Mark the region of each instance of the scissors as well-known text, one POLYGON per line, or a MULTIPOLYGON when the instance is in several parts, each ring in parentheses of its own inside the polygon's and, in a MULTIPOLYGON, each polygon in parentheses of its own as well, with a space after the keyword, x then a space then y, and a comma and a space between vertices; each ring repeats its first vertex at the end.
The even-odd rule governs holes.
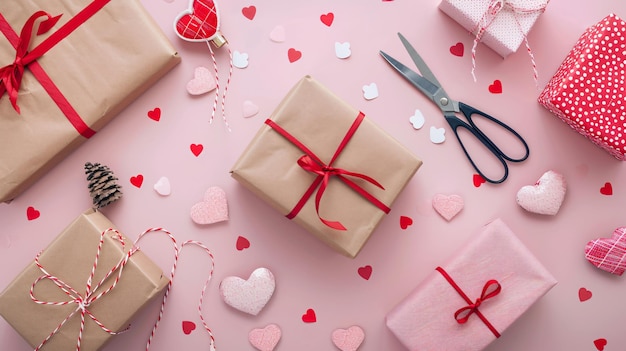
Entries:
POLYGON ((527 159, 529 155, 529 149, 525 140, 513 129, 501 121, 479 110, 464 103, 451 99, 441 86, 439 82, 424 61, 402 34, 398 33, 399 37, 422 76, 382 51, 380 53, 386 61, 414 86, 433 101, 441 110, 444 117, 452 129, 466 156, 477 173, 488 182, 496 184, 504 182, 508 176, 508 167, 507 162, 521 162, 527 159), (504 173, 499 179, 487 177, 478 167, 468 152, 458 132, 459 128, 466 129, 492 153, 502 165, 504 173), (504 153, 473 121, 473 116, 480 116, 502 128, 519 140, 525 149, 524 156, 517 158, 511 157, 504 153), (456 116, 457 112, 463 114, 466 120, 465 121, 456 116))

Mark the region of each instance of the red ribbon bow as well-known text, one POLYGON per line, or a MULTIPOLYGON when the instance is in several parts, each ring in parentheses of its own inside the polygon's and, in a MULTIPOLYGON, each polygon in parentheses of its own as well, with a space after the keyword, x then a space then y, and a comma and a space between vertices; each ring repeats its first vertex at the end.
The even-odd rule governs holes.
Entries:
POLYGON ((474 302, 469 298, 447 272, 442 267, 436 267, 436 269, 468 304, 468 305, 457 310, 454 315, 455 320, 460 324, 463 324, 467 322, 472 314, 476 314, 481 320, 496 337, 500 337, 500 333, 495 328, 478 309, 483 302, 496 296, 501 292, 501 285, 497 280, 491 279, 485 283, 480 297, 474 302))
POLYGON ((325 163, 309 149, 293 136, 269 118, 265 123, 306 153, 296 161, 304 170, 318 175, 314 181, 291 212, 287 214, 287 218, 291 219, 296 216, 316 189, 318 189, 315 198, 316 211, 321 221, 329 227, 338 230, 347 230, 339 221, 332 221, 322 218, 319 213, 321 199, 328 185, 330 178, 335 176, 362 196, 386 213, 390 211, 389 207, 384 204, 354 182, 347 178, 347 176, 359 178, 364 180, 384 190, 382 185, 372 178, 366 175, 345 170, 340 168, 336 168, 331 166, 343 150, 360 125, 366 115, 360 112, 341 142, 328 164, 325 163))

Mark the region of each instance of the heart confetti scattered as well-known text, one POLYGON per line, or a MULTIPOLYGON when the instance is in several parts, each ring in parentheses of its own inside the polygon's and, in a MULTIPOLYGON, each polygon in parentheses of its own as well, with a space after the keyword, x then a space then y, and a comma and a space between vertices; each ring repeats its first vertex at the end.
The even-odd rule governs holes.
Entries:
POLYGON ((273 351, 280 340, 282 335, 280 327, 275 324, 270 324, 265 327, 261 329, 254 329, 249 332, 248 339, 253 346, 260 351, 273 351))
POLYGON ((413 219, 407 216, 400 216, 400 226, 402 230, 406 229, 411 225, 413 224, 413 219))
POLYGON ((501 81, 496 79, 492 84, 490 84, 488 88, 489 92, 493 93, 494 94, 498 94, 502 93, 502 85, 501 81))
POLYGON ((487 181, 480 175, 478 174, 473 174, 473 185, 477 188, 479 187, 487 181))
POLYGON ((351 56, 351 52, 350 43, 348 42, 341 43, 339 42, 335 42, 335 52, 336 56, 340 59, 345 59, 351 56))
POLYGON ((613 233, 612 238, 600 238, 588 242, 585 248, 585 256, 587 260, 595 266, 610 273, 621 276, 626 269, 626 227, 618 227, 613 233))
POLYGON ((322 14, 320 17, 321 22, 327 26, 330 27, 332 24, 334 20, 334 13, 330 12, 326 14, 322 14))
POLYGON ((306 323, 314 323, 317 321, 315 312, 313 309, 309 308, 310 309, 307 309, 306 313, 302 315, 302 321, 306 323))
POLYGON ((160 122, 161 114, 161 109, 158 107, 154 108, 154 109, 147 112, 147 116, 151 119, 158 122, 159 120, 160 122))
POLYGON ((28 220, 31 221, 36 219, 40 217, 40 211, 39 211, 32 206, 29 206, 26 211, 26 215, 28 220))
POLYGON ((378 97, 379 95, 378 88, 376 84, 377 83, 370 83, 369 85, 365 85, 362 87, 363 93, 364 98, 367 100, 372 100, 378 97))
POLYGON ((197 157, 202 153, 203 149, 203 145, 201 144, 191 144, 190 147, 190 149, 193 155, 197 157))
POLYGON ((418 130, 422 128, 425 123, 425 119, 422 113, 419 109, 416 109, 413 116, 410 117, 409 120, 414 129, 418 130))
POLYGON ((594 340, 594 345, 598 351, 603 351, 605 347, 607 344, 607 340, 603 338, 598 339, 594 340))
POLYGON ((449 221, 453 218, 463 209, 464 205, 464 201, 462 197, 454 194, 453 195, 435 194, 432 200, 432 205, 436 212, 440 214, 443 218, 449 221))
POLYGON ((440 144, 444 142, 446 138, 445 137, 445 129, 443 128, 439 128, 432 126, 431 125, 430 130, 430 139, 432 143, 436 144, 440 144))
POLYGON ((153 187, 154 189, 157 193, 158 194, 162 196, 169 196, 171 193, 171 186, 168 178, 164 176, 163 176, 155 183, 153 187))
POLYGON ((356 325, 350 327, 346 329, 337 329, 333 331, 331 336, 333 344, 337 347, 342 351, 357 351, 360 346, 364 340, 365 334, 362 328, 356 325))
POLYGON ((250 20, 253 20, 256 14, 257 8, 253 5, 250 6, 244 7, 241 12, 242 12, 243 16, 250 20))
POLYGON ((288 59, 290 63, 292 63, 298 61, 302 56, 302 52, 297 50, 294 48, 289 48, 288 51, 288 59))
POLYGON ((269 301, 273 294, 275 289, 275 277, 269 269, 261 267, 254 270, 247 280, 234 276, 226 277, 220 284, 219 288, 220 294, 225 303, 238 310, 253 315, 257 315, 265 306, 269 301))
POLYGON ((186 88, 190 95, 201 95, 209 92, 217 88, 216 82, 211 72, 208 68, 201 66, 195 68, 194 73, 194 78, 187 83, 186 88))
POLYGON ((285 41, 286 39, 285 27, 278 25, 274 27, 274 29, 270 32, 269 36, 270 40, 277 43, 281 43, 285 41))
POLYGON ((190 321, 182 321, 182 329, 184 333, 184 334, 189 335, 192 331, 196 329, 196 325, 194 322, 190 321))
POLYGON ((578 294, 580 302, 583 302, 589 300, 592 296, 592 292, 587 289, 583 287, 581 287, 578 292, 578 294))
POLYGON ((372 266, 370 265, 364 265, 366 266, 359 267, 357 270, 358 273, 363 279, 368 280, 370 279, 372 272, 372 266))
POLYGON ((452 46, 451 46, 449 50, 451 54, 455 56, 462 57, 464 54, 464 47, 463 43, 459 42, 452 46))
POLYGON ((247 53, 239 53, 241 52, 235 50, 233 53, 232 62, 233 66, 237 68, 243 69, 247 67, 250 63, 248 61, 249 57, 247 53))
POLYGON ((206 191, 202 202, 200 202, 192 206, 191 211, 191 218, 195 223, 203 225, 206 224, 211 224, 223 221, 227 221, 229 219, 227 199, 225 191, 221 188, 216 186, 212 186, 206 191))
POLYGON ((522 187, 518 192, 516 198, 517 203, 525 210, 534 213, 546 215, 556 215, 558 212, 565 197, 566 191, 566 183, 564 177, 559 173, 550 170, 544 173, 534 185, 527 185, 522 187))
POLYGON ((243 118, 247 118, 255 116, 259 111, 259 107, 251 101, 247 100, 243 102, 242 112, 243 118))
POLYGON ((603 187, 600 188, 600 193, 604 195, 609 196, 613 194, 613 190, 612 185, 610 182, 606 182, 603 187))
POLYGON ((236 249, 239 251, 241 251, 250 247, 250 243, 248 239, 242 236, 238 236, 237 240, 236 241, 236 249))
POLYGON ((142 174, 137 174, 139 175, 133 176, 130 179, 130 183, 134 186, 138 188, 141 188, 144 178, 142 174))

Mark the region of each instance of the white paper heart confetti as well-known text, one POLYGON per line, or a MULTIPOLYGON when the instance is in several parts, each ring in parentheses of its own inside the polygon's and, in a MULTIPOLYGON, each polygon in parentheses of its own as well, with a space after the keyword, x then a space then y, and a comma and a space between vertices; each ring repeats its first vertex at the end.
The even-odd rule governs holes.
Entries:
POLYGON ((341 42, 335 42, 335 52, 337 57, 341 59, 345 59, 351 56, 350 42, 339 43, 341 42))
POLYGON ((238 310, 253 315, 257 315, 269 301, 273 294, 275 289, 275 277, 269 269, 261 267, 254 270, 247 280, 234 276, 226 277, 220 284, 219 288, 220 294, 225 303, 238 310))
POLYGON ((282 43, 286 40, 286 36, 284 27, 279 25, 278 25, 270 32, 269 36, 271 41, 278 43, 282 43))
POLYGON ((419 109, 416 109, 414 115, 409 118, 409 120, 414 129, 418 130, 422 128, 425 123, 425 119, 423 115, 419 109))
POLYGON ((244 118, 248 118, 256 115, 259 111, 259 107, 251 101, 247 100, 243 102, 242 113, 242 114, 244 118))
POLYGON ((378 89, 376 83, 371 83, 368 85, 366 85, 362 87, 363 93, 364 98, 367 100, 371 100, 377 98, 379 95, 378 89))
POLYGON ((228 208, 226 194, 224 190, 216 186, 212 186, 206 192, 203 201, 192 206, 191 211, 191 217, 194 222, 198 224, 210 224, 228 220, 228 208))
POLYGON ((248 62, 248 58, 249 58, 247 53, 241 53, 238 51, 234 51, 233 53, 232 60, 233 66, 237 68, 243 69, 247 67, 249 63, 248 62))
POLYGON ((445 140, 445 129, 443 128, 439 128, 432 126, 430 128, 430 141, 436 144, 440 144, 444 142, 445 140))
POLYGON ((186 88, 189 94, 194 95, 201 95, 211 91, 215 89, 217 85, 215 80, 210 70, 205 67, 201 66, 195 68, 194 73, 194 78, 187 83, 186 88))
POLYGON ((154 189, 159 195, 164 196, 169 196, 171 193, 171 188, 170 183, 168 178, 163 176, 155 183, 153 187, 154 189))

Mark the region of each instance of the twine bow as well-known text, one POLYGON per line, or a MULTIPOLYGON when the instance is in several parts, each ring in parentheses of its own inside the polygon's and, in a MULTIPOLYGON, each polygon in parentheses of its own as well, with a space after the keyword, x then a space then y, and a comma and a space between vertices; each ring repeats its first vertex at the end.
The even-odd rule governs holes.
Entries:
POLYGON ((527 36, 523 30, 518 17, 521 14, 526 14, 543 13, 546 7, 546 3, 533 7, 522 7, 509 0, 490 0, 488 7, 478 22, 474 30, 476 33, 471 51, 472 63, 472 69, 471 73, 474 80, 476 83, 475 67, 476 69, 476 48, 486 30, 503 10, 510 11, 512 12, 518 29, 522 33, 527 51, 531 60, 533 71, 533 75, 536 85, 538 81, 538 76, 535 59, 528 41, 527 36))

